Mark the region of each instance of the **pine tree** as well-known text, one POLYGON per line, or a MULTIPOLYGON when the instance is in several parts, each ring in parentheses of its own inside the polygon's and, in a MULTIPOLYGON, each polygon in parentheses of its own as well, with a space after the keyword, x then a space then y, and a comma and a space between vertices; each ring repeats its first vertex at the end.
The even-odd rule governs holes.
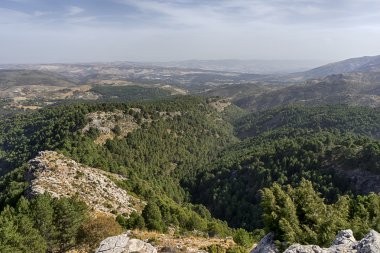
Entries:
POLYGON ((85 204, 81 202, 74 198, 70 199, 62 198, 55 201, 54 206, 54 223, 56 228, 57 234, 57 241, 59 242, 59 246, 60 250, 65 250, 69 249, 76 244, 77 235, 80 227, 85 218, 85 214, 86 208, 85 204))
POLYGON ((55 227, 53 223, 54 215, 54 210, 52 205, 52 201, 50 196, 46 194, 38 195, 36 199, 32 201, 31 206, 31 216, 35 223, 35 227, 38 229, 40 233, 48 243, 49 247, 53 247, 53 241, 56 234, 55 227))
POLYGON ((301 233, 300 223, 299 222, 296 211, 296 207, 290 196, 282 189, 280 185, 274 184, 271 189, 265 188, 262 192, 262 200, 261 205, 263 209, 263 217, 265 226, 267 230, 272 231, 279 235, 281 240, 290 243, 297 242, 301 233))
POLYGON ((158 206, 154 201, 150 201, 145 207, 142 213, 142 217, 143 217, 147 228, 150 230, 163 231, 164 229, 164 225, 162 220, 162 216, 160 210, 158 206))

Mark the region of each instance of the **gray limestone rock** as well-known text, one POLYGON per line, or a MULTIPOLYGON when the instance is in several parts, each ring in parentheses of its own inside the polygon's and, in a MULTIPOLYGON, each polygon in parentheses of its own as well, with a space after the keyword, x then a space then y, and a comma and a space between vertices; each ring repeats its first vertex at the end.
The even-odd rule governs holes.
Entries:
POLYGON ((371 230, 358 244, 356 248, 357 249, 357 253, 379 253, 380 251, 380 234, 377 232, 373 230, 371 230))
POLYGON ((107 238, 101 242, 99 248, 94 252, 97 253, 130 253, 134 252, 145 253, 157 253, 157 249, 150 244, 143 241, 137 239, 133 239, 129 238, 128 234, 121 234, 123 235, 115 236, 107 238))
POLYGON ((334 246, 335 245, 337 246, 343 244, 352 244, 356 243, 356 239, 354 238, 352 230, 348 229, 349 230, 343 230, 339 232, 334 241, 332 245, 334 246))
POLYGON ((326 251, 326 250, 319 247, 320 246, 312 245, 305 245, 295 244, 291 246, 284 252, 287 253, 329 253, 329 251, 326 251))
POLYGON ((352 230, 344 230, 339 232, 331 247, 327 248, 321 248, 315 245, 305 245, 295 244, 289 247, 284 253, 380 253, 380 234, 373 230, 370 231, 361 241, 357 242, 353 235, 352 230))

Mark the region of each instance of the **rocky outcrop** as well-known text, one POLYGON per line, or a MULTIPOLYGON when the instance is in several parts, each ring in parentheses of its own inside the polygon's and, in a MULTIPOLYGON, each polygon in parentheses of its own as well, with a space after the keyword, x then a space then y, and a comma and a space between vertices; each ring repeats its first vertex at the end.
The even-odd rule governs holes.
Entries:
POLYGON ((94 142, 98 144, 103 144, 109 139, 114 139, 116 135, 121 138, 126 136, 129 133, 140 127, 136 122, 133 117, 119 110, 116 110, 112 112, 108 112, 100 111, 87 114, 86 116, 88 123, 82 130, 83 133, 87 133, 90 129, 90 128, 94 128, 99 130, 100 134, 94 142), (117 126, 119 129, 118 133, 115 135, 114 130, 117 126))
POLYGON ((146 253, 157 253, 157 249, 150 244, 140 240, 136 239, 132 239, 127 235, 129 234, 121 234, 123 235, 115 236, 107 238, 101 242, 99 248, 94 252, 97 253, 129 253, 133 252, 146 253))
POLYGON ((108 213, 130 214, 133 211, 141 208, 141 201, 131 196, 124 190, 118 187, 110 178, 118 180, 124 180, 121 176, 114 174, 105 172, 101 170, 84 166, 56 152, 50 151, 43 151, 35 158, 29 161, 29 168, 26 177, 29 184, 27 192, 28 196, 30 197, 47 192, 54 197, 66 197, 77 196, 91 208, 97 211, 108 213))
POLYGON ((369 234, 368 234, 356 245, 357 253, 371 253, 380 252, 380 234, 377 232, 373 230, 371 230, 369 234))
POLYGON ((272 233, 270 233, 264 237, 258 244, 250 253, 279 253, 279 251, 276 247, 274 243, 274 234, 272 233))
MULTIPOLYGON (((284 253, 380 253, 380 234, 372 229, 361 241, 356 241, 351 230, 344 230, 339 232, 337 236, 332 245, 328 248, 322 248, 316 245, 306 245, 294 244, 284 251, 284 253)), ((269 234, 263 238, 257 246, 251 253, 266 253, 279 252, 276 248, 274 244, 273 238, 273 234, 269 234)))
POLYGON ((343 230, 339 232, 333 243, 333 245, 337 246, 342 245, 350 245, 356 243, 356 239, 354 238, 352 230, 343 230))
POLYGON ((355 247, 357 243, 356 239, 354 238, 353 233, 351 230, 344 230, 339 232, 332 245, 330 248, 322 248, 318 246, 314 245, 305 245, 295 244, 289 247, 285 252, 288 253, 331 253, 340 252, 349 253, 354 252, 356 253, 355 247))

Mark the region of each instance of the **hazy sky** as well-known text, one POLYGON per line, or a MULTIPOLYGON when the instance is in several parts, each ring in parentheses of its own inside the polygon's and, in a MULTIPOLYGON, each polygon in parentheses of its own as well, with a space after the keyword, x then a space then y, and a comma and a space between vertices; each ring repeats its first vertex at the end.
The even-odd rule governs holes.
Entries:
POLYGON ((357 56, 380 54, 380 0, 176 0, 5 0, 0 0, 0 63, 49 62, 78 62, 128 60, 133 61, 162 61, 192 59, 309 59, 336 60, 357 56))

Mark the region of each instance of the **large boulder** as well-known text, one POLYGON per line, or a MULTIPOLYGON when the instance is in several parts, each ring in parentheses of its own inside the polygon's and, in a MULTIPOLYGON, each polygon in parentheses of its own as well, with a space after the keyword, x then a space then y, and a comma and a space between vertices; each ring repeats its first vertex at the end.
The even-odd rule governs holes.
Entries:
POLYGON ((380 253, 380 234, 373 230, 370 231, 361 241, 357 242, 353 235, 353 232, 350 230, 344 230, 339 232, 331 247, 327 248, 321 248, 315 245, 305 245, 295 244, 289 247, 284 253, 380 253))
POLYGON ((107 238, 101 242, 99 248, 94 252, 97 253, 130 253, 134 252, 145 253, 157 253, 157 249, 150 244, 138 239, 132 239, 127 235, 129 234, 122 234, 122 235, 110 237, 107 238))

